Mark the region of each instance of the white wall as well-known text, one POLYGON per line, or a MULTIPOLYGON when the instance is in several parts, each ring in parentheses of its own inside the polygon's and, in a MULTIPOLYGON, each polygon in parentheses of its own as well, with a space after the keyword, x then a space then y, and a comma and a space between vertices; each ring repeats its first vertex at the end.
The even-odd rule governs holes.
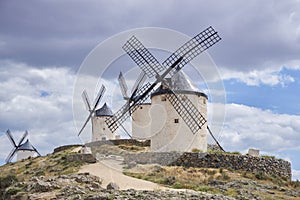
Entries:
MULTIPOLYGON (((153 135, 151 138, 151 151, 191 151, 194 149, 198 149, 204 152, 208 151, 207 150, 207 131, 206 124, 195 134, 193 134, 183 120, 177 113, 176 111, 168 100, 162 101, 164 95, 152 96, 151 100, 152 106, 162 109, 156 112, 151 112, 152 124, 151 130, 153 135), (179 123, 173 122, 177 118, 179 123), (164 119, 161 117, 165 115, 168 116, 164 119)), ((186 96, 191 100, 205 118, 207 119, 207 107, 206 103, 207 99, 202 96, 198 96, 194 94, 187 94, 186 96)))
POLYGON ((17 152, 17 161, 19 161, 23 159, 29 158, 30 157, 34 157, 35 155, 35 151, 26 151, 20 150, 18 151, 17 152))
POLYGON ((95 141, 104 140, 110 140, 115 139, 115 133, 112 133, 105 122, 106 118, 109 118, 109 116, 100 116, 102 117, 93 116, 92 119, 92 142, 95 141))
POLYGON ((151 104, 142 104, 137 106, 139 107, 133 112, 132 117, 132 138, 135 139, 149 139, 151 135, 151 118, 150 114, 151 104))

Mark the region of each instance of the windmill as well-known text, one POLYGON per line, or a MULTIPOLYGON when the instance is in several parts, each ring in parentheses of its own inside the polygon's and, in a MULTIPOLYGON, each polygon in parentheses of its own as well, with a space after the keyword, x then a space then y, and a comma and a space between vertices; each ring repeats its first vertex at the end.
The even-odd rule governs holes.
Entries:
MULTIPOLYGON (((148 113, 150 109, 151 105, 150 103, 143 103, 135 106, 139 108, 137 109, 132 113, 131 114, 129 109, 129 113, 132 117, 132 138, 139 139, 143 139, 148 138, 147 135, 150 135, 151 127, 147 124, 143 123, 144 121, 148 122, 151 120, 149 119, 145 120, 145 118, 150 118, 148 113)), ((123 97, 123 98, 126 102, 127 105, 130 105, 131 101, 133 101, 135 97, 136 92, 140 89, 147 78, 145 72, 141 71, 132 88, 130 96, 128 94, 128 87, 121 71, 118 78, 118 80, 123 97)))
POLYGON ((108 118, 112 117, 113 114, 111 110, 105 102, 102 107, 98 109, 97 108, 106 90, 105 86, 103 85, 102 85, 95 99, 93 104, 91 104, 91 102, 87 93, 85 89, 82 94, 82 98, 84 102, 86 108, 89 112, 89 114, 85 122, 79 132, 78 137, 82 132, 86 126, 89 121, 91 120, 92 124, 92 141, 104 140, 109 139, 115 139, 115 134, 110 131, 107 127, 104 121, 108 118))
POLYGON ((129 105, 127 103, 116 112, 113 118, 106 120, 106 122, 111 131, 115 131, 130 115, 133 112, 137 109, 136 105, 142 104, 149 96, 156 86, 156 85, 160 83, 166 87, 171 92, 165 97, 169 100, 176 111, 181 117, 194 135, 205 125, 207 121, 188 98, 183 94, 176 94, 176 92, 170 89, 166 76, 172 77, 194 58, 207 49, 216 43, 221 40, 221 39, 217 33, 212 27, 209 27, 191 39, 172 54, 161 64, 156 59, 143 45, 134 35, 125 44, 123 48, 126 52, 143 71, 150 78, 155 76, 156 80, 153 84, 148 83, 139 89, 136 93, 129 105))
POLYGON ((86 120, 79 132, 78 135, 79 136, 82 132, 86 126, 88 122, 91 118, 95 112, 98 105, 106 89, 104 85, 102 85, 94 102, 92 106, 91 103, 91 102, 85 89, 82 94, 82 98, 85 104, 86 108, 89 112, 89 115, 86 120))
POLYGON ((26 130, 22 137, 19 141, 20 142, 16 143, 9 129, 8 131, 7 129, 6 133, 13 146, 14 146, 10 153, 6 159, 6 163, 9 163, 13 158, 16 153, 17 153, 17 160, 21 160, 26 158, 34 156, 35 152, 38 156, 42 156, 40 154, 34 146, 30 143, 28 139, 23 144, 24 139, 28 136, 28 132, 26 130))

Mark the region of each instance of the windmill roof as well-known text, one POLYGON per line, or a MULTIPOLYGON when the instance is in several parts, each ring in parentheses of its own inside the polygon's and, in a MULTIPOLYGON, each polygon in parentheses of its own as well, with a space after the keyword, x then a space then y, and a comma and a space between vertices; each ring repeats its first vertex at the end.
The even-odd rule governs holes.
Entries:
POLYGON ((28 138, 25 143, 24 143, 18 147, 18 150, 24 150, 31 151, 35 151, 35 149, 29 141, 28 138))
POLYGON ((105 102, 104 104, 101 108, 96 110, 95 115, 98 116, 113 116, 113 112, 112 111, 105 102))
MULTIPOLYGON (((178 93, 185 94, 195 94, 199 96, 205 96, 207 99, 207 96, 200 88, 195 85, 192 81, 183 71, 180 71, 175 74, 174 74, 172 78, 168 78, 166 79, 170 87, 170 89, 178 93)), ((161 86, 158 89, 151 94, 151 97, 154 96, 167 93, 170 93, 170 90, 168 88, 161 86)))

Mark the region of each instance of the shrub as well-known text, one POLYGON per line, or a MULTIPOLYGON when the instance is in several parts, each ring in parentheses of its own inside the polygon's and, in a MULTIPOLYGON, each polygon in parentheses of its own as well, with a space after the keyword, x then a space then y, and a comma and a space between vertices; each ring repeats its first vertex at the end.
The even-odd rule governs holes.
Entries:
MULTIPOLYGON (((14 175, 7 175, 9 176, 1 177, 0 178, 0 197, 4 197, 5 191, 6 189, 18 181, 17 177, 14 175)), ((5 197, 4 199, 6 199, 5 197)))
POLYGON ((17 177, 14 175, 7 175, 9 176, 1 177, 0 178, 0 189, 5 189, 18 181, 17 177))
POLYGON ((192 152, 197 153, 203 152, 202 151, 196 148, 194 148, 193 147, 192 152))

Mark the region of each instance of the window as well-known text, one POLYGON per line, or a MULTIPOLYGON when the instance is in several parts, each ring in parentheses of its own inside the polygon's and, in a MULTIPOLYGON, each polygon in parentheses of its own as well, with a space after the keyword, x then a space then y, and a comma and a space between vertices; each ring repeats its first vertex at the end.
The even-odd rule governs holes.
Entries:
POLYGON ((206 104, 206 99, 204 98, 203 100, 203 104, 206 104))
POLYGON ((102 137, 102 141, 105 141, 106 139, 106 137, 102 137))
POLYGON ((166 97, 164 96, 162 96, 161 99, 161 101, 166 101, 166 97))
POLYGON ((174 119, 174 123, 179 123, 179 119, 177 118, 178 119, 174 119))
POLYGON ((141 107, 140 105, 140 109, 143 109, 142 105, 141 107))

